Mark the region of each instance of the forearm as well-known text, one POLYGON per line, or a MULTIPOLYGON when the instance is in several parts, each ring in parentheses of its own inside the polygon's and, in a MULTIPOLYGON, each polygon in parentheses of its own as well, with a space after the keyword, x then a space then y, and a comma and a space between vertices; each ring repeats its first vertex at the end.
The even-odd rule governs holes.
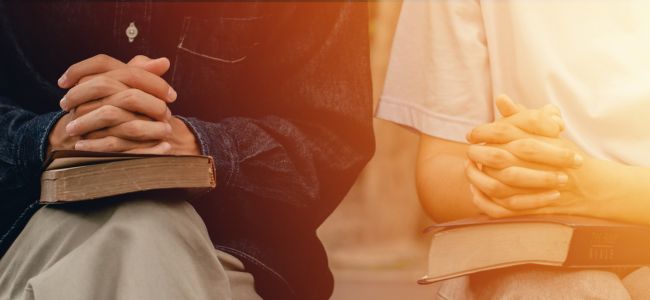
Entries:
POLYGON ((562 200, 570 202, 575 200, 575 213, 629 222, 646 224, 650 225, 650 168, 644 167, 631 166, 615 162, 590 158, 585 163, 582 170, 574 175, 576 188, 573 193, 563 193, 562 200))
POLYGON ((466 153, 468 145, 439 139, 423 134, 420 139, 420 144, 417 162, 416 178, 417 188, 421 204, 428 215, 435 220, 440 222, 474 216, 481 212, 473 205, 469 182, 465 174, 465 166, 467 162, 466 153))

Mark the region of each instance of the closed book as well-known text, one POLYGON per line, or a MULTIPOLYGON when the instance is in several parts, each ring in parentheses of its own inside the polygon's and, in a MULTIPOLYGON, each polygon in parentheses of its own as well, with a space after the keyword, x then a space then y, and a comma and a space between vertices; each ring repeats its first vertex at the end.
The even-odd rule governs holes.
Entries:
POLYGON ((47 160, 41 178, 41 189, 40 202, 46 204, 91 200, 132 193, 148 191, 173 189, 178 190, 187 190, 193 193, 207 191, 215 187, 216 182, 212 159, 208 156, 128 154, 120 153, 76 151, 72 150, 61 150, 53 152, 47 160))
POLYGON ((478 272, 520 265, 531 264, 580 268, 614 268, 650 265, 650 227, 585 217, 557 215, 536 215, 496 219, 490 219, 486 217, 471 218, 433 225, 426 230, 433 232, 429 255, 428 273, 418 283, 425 284, 478 272))

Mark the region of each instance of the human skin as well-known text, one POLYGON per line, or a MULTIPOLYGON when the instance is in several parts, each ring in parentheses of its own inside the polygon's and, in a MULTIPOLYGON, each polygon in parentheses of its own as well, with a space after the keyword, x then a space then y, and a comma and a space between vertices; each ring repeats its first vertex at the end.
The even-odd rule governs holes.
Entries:
POLYGON ((449 141, 422 134, 420 142, 417 167, 416 182, 422 206, 431 217, 438 221, 446 221, 475 215, 482 213, 473 202, 473 195, 471 191, 469 178, 465 174, 465 170, 470 161, 467 156, 487 157, 497 161, 493 165, 517 178, 518 183, 509 185, 490 182, 491 195, 504 199, 527 197, 538 199, 551 199, 557 197, 557 188, 567 176, 557 170, 546 170, 538 171, 534 168, 535 162, 545 162, 561 166, 574 165, 575 153, 570 150, 549 146, 547 151, 553 151, 560 159, 548 159, 544 156, 536 155, 527 150, 531 146, 521 142, 530 136, 527 132, 534 132, 542 136, 555 137, 559 135, 564 125, 556 108, 550 106, 540 110, 526 110, 516 105, 506 98, 500 96, 495 103, 505 117, 494 122, 478 126, 466 136, 470 141, 474 136, 481 137, 491 133, 494 144, 500 144, 501 148, 488 148, 477 145, 472 148, 467 144, 449 141), (535 186, 533 193, 523 193, 522 188, 529 188, 535 186), (521 158, 516 157, 511 152, 517 153, 521 158))
POLYGON ((503 217, 530 214, 571 214, 589 216, 650 225, 650 202, 646 199, 650 192, 647 183, 650 179, 650 169, 598 159, 590 156, 573 144, 550 131, 539 131, 564 122, 558 122, 559 113, 548 107, 538 110, 529 110, 502 99, 496 103, 502 113, 506 117, 489 124, 479 126, 467 135, 471 145, 446 141, 425 135, 421 136, 417 176, 418 191, 425 211, 436 220, 442 221, 471 216, 483 213, 493 217, 503 217), (519 116, 517 123, 512 120, 515 115, 519 116))
POLYGON ((596 217, 650 225, 650 201, 646 200, 650 192, 650 169, 603 160, 592 157, 570 142, 551 131, 541 132, 539 128, 548 128, 564 122, 558 122, 559 112, 549 114, 553 109, 530 110, 511 104, 504 105, 503 98, 497 105, 505 118, 479 126, 467 135, 471 145, 448 141, 421 134, 416 180, 421 203, 427 214, 437 221, 444 221, 473 216, 483 213, 493 217, 503 217, 532 214, 570 214, 596 217), (514 122, 514 115, 520 115, 514 122))
POLYGON ((126 64, 105 55, 99 55, 73 65, 64 74, 58 82, 60 87, 69 89, 59 105, 67 112, 57 123, 49 135, 50 149, 72 149, 92 151, 103 151, 137 153, 172 154, 183 154, 194 155, 200 153, 195 137, 182 120, 172 116, 167 104, 176 100, 177 94, 161 77, 169 68, 169 61, 165 58, 152 60, 144 56, 137 56, 126 64))
MULTIPOLYGON (((650 225, 650 203, 648 199, 650 188, 646 182, 650 182, 650 168, 629 165, 600 159, 590 156, 570 141, 557 137, 546 137, 535 135, 527 137, 518 136, 512 131, 505 134, 491 130, 485 130, 478 134, 475 129, 469 136, 469 141, 475 145, 468 146, 468 153, 472 153, 472 147, 480 143, 491 143, 498 139, 506 144, 533 138, 546 146, 553 145, 558 148, 552 148, 541 146, 532 147, 528 145, 526 150, 529 154, 547 158, 547 163, 531 165, 527 162, 523 164, 514 160, 484 156, 468 155, 473 163, 467 165, 466 172, 469 183, 473 186, 472 201, 482 212, 494 217, 502 217, 527 214, 569 214, 589 216, 628 222, 650 225), (525 186, 523 182, 531 179, 532 175, 521 172, 511 177, 500 171, 504 165, 519 165, 536 171, 551 170, 564 173, 569 177, 565 184, 546 187, 553 188, 559 192, 559 198, 550 199, 542 199, 530 196, 535 190, 525 186), (515 193, 516 201, 504 201, 495 196, 490 181, 495 181, 522 188, 515 193), (568 158, 571 152, 579 157, 571 166, 568 158), (490 167, 479 170, 477 164, 490 167), (565 158, 566 165, 558 163, 565 158), (563 148, 565 152, 557 151, 563 148)), ((502 144, 483 147, 492 151, 499 148, 508 150, 512 153, 516 147, 508 148, 502 144)), ((535 122, 547 122, 548 120, 540 119, 535 122)))

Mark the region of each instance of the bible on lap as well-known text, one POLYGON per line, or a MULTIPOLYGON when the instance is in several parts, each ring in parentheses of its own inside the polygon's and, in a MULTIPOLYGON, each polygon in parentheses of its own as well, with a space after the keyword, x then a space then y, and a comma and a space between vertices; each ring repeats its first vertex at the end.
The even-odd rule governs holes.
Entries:
POLYGON ((47 161, 41 177, 41 192, 40 203, 47 204, 71 202, 105 198, 124 194, 140 192, 172 189, 196 193, 206 192, 216 186, 215 174, 211 157, 207 156, 175 155, 151 155, 102 152, 91 152, 68 150, 54 151, 47 161))

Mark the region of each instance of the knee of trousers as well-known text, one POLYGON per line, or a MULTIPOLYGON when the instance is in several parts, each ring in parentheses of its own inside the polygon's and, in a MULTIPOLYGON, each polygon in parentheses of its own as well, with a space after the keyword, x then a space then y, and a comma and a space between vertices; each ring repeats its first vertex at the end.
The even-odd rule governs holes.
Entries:
POLYGON ((112 215, 101 230, 107 234, 109 240, 121 243, 131 243, 148 247, 166 247, 175 246, 197 248, 202 247, 213 248, 202 219, 188 202, 180 200, 133 199, 118 203, 112 215))

